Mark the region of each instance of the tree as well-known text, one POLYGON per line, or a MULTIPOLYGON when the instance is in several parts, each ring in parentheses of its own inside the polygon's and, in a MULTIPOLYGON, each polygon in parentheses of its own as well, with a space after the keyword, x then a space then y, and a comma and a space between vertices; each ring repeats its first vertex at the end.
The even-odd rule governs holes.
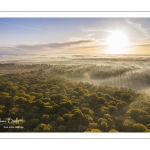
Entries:
POLYGON ((50 125, 47 125, 42 123, 40 124, 35 128, 34 128, 33 132, 49 132, 50 130, 50 125))
POLYGON ((23 128, 26 128, 31 131, 33 131, 33 130, 40 122, 40 120, 36 118, 31 119, 30 121, 26 121, 23 126, 25 127, 23 128))
POLYGON ((57 131, 60 132, 66 132, 67 131, 67 127, 63 125, 59 125, 61 126, 58 126, 57 131))
POLYGON ((105 132, 107 132, 108 128, 108 126, 107 122, 104 122, 104 121, 100 123, 100 129, 105 132))
POLYGON ((128 112, 127 112, 129 116, 130 116, 136 121, 140 120, 138 118, 138 116, 148 115, 148 112, 135 108, 131 108, 131 110, 130 108, 128 112))
POLYGON ((86 132, 103 132, 101 130, 97 129, 92 129, 85 131, 86 132))
POLYGON ((126 102, 122 101, 121 101, 117 103, 117 109, 119 110, 124 109, 122 108, 126 106, 126 102))
POLYGON ((90 108, 84 107, 82 109, 82 113, 89 114, 89 115, 93 115, 94 113, 90 108))
POLYGON ((2 110, 0 110, 0 118, 2 118, 6 117, 6 113, 2 110))
POLYGON ((136 132, 146 132, 147 128, 145 125, 139 123, 135 123, 133 126, 133 131, 136 132))
POLYGON ((82 121, 83 116, 84 116, 82 112, 80 110, 76 110, 73 115, 72 117, 75 121, 79 122, 77 121, 82 121))
POLYGON ((66 107, 68 110, 72 108, 72 101, 71 100, 67 100, 64 102, 60 102, 60 107, 66 107))
POLYGON ((150 124, 147 124, 146 126, 149 130, 150 128, 150 124))
POLYGON ((56 123, 59 125, 63 125, 64 124, 64 120, 63 117, 59 117, 56 119, 56 123))
POLYGON ((44 112, 47 114, 55 114, 56 111, 55 110, 53 106, 45 106, 44 112))
POLYGON ((98 100, 98 101, 100 104, 104 104, 106 101, 107 100, 103 97, 99 97, 98 100))
POLYGON ((97 129, 98 127, 98 123, 92 122, 89 123, 89 128, 92 129, 97 129))
POLYGON ((79 123, 75 120, 70 120, 66 123, 67 131, 68 132, 77 132, 78 130, 79 123))
POLYGON ((110 132, 119 132, 119 131, 115 129, 111 129, 111 130, 108 131, 110 132))
POLYGON ((122 125, 123 125, 123 130, 126 132, 133 132, 133 125, 135 122, 131 117, 127 117, 129 118, 126 118, 122 125))
POLYGON ((117 110, 116 106, 109 105, 108 107, 110 112, 111 113, 113 113, 117 110))
POLYGON ((58 114, 61 116, 65 115, 64 114, 69 112, 67 108, 65 107, 63 107, 58 110, 58 114))
POLYGON ((40 119, 40 122, 46 124, 48 124, 50 121, 50 116, 47 114, 43 114, 40 119))

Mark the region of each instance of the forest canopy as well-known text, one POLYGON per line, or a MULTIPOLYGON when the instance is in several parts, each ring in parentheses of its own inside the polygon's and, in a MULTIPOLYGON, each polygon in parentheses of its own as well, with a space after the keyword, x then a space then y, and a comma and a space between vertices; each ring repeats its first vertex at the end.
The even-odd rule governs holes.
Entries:
MULTIPOLYGON (((61 74, 64 74, 66 69, 59 67, 55 69, 51 66, 42 65, 41 68, 36 69, 35 70, 36 66, 27 66, 24 65, 20 66, 21 70, 7 73, 0 75, 0 116, 1 120, 7 120, 9 116, 13 119, 18 118, 24 119, 19 125, 23 126, 23 128, 4 128, 3 125, 0 125, 0 131, 3 132, 63 132, 150 132, 150 96, 125 88, 120 88, 108 86, 98 85, 91 84, 87 82, 78 82, 71 80, 61 74)), ((13 64, 9 64, 8 66, 2 64, 0 67, 7 67, 11 65, 18 70, 18 66, 13 66, 13 64)), ((15 123, 13 126, 17 126, 15 123)))

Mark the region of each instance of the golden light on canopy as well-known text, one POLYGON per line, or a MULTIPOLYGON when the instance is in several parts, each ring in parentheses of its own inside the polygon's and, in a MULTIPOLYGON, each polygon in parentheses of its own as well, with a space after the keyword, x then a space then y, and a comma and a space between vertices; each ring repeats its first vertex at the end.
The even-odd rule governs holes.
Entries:
POLYGON ((111 32, 106 41, 107 46, 106 53, 111 54, 124 54, 128 53, 127 47, 129 46, 129 42, 124 32, 122 31, 114 30, 116 31, 111 32))

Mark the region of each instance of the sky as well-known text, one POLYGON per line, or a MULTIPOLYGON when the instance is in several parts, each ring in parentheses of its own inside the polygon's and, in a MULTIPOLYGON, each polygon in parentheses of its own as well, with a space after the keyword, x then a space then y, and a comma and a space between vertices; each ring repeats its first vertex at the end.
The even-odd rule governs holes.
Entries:
POLYGON ((146 54, 150 54, 150 18, 0 18, 0 54, 146 54))

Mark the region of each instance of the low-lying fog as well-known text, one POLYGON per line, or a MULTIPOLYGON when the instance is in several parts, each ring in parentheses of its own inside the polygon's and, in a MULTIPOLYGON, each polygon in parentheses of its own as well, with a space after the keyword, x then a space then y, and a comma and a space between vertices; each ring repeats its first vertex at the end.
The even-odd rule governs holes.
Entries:
POLYGON ((120 55, 98 55, 100 56, 92 55, 0 55, 0 64, 10 63, 23 64, 29 64, 27 65, 36 64, 42 64, 55 65, 60 68, 62 67, 66 70, 65 71, 62 75, 70 79, 77 81, 87 82, 98 85, 99 84, 107 86, 124 87, 133 89, 137 91, 146 92, 150 93, 150 56, 120 55))

